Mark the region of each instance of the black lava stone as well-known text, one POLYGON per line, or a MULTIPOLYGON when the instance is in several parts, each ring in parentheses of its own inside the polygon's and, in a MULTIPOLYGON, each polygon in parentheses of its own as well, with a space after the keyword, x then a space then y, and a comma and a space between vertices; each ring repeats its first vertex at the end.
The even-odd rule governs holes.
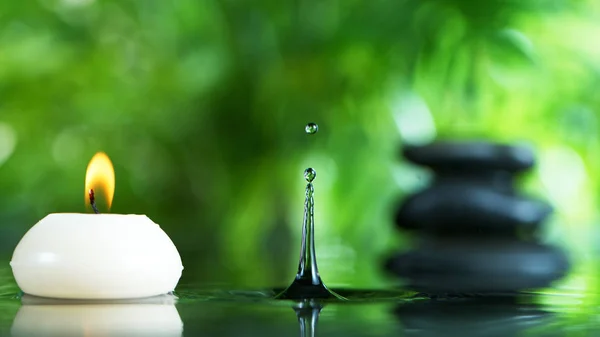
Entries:
POLYGON ((530 149, 523 147, 482 142, 437 142, 422 146, 406 146, 403 151, 404 157, 416 164, 429 167, 436 171, 475 171, 496 170, 512 172, 514 173, 526 170, 532 167, 535 162, 534 154, 530 149))
POLYGON ((566 256, 556 248, 532 242, 527 242, 505 239, 484 239, 468 238, 451 240, 438 238, 425 241, 418 249, 392 257, 387 264, 387 269, 392 273, 406 279, 412 289, 425 292, 472 293, 481 293, 490 292, 499 293, 546 287, 566 274, 569 268, 569 263, 566 256))
POLYGON ((400 228, 412 230, 420 230, 432 232, 445 232, 493 234, 502 233, 513 234, 519 229, 528 232, 534 232, 545 218, 552 213, 552 206, 542 201, 529 199, 505 193, 479 185, 448 183, 431 187, 408 197, 401 206, 396 216, 396 223, 400 228))

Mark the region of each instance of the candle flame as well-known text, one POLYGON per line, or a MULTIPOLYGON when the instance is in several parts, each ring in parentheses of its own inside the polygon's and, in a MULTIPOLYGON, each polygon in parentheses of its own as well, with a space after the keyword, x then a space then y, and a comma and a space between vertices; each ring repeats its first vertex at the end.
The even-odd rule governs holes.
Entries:
POLYGON ((88 165, 86 173, 85 184, 85 196, 86 204, 89 204, 89 193, 91 189, 96 190, 103 190, 107 205, 109 209, 110 209, 114 195, 115 185, 115 176, 113 164, 107 155, 103 152, 97 152, 88 165))

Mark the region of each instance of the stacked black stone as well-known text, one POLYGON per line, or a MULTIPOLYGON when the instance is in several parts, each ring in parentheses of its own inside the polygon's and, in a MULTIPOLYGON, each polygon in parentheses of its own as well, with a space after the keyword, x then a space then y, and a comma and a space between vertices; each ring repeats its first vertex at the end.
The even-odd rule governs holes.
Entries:
POLYGON ((569 268, 568 260, 562 250, 537 242, 535 234, 539 232, 541 223, 551 214, 552 208, 545 202, 520 196, 515 190, 514 181, 516 175, 531 168, 534 164, 534 156, 531 150, 521 147, 478 142, 439 142, 428 145, 404 148, 404 157, 412 162, 430 168, 435 175, 434 183, 429 188, 408 197, 401 206, 395 222, 401 229, 415 232, 420 240, 415 249, 392 257, 387 264, 387 270, 407 281, 412 289, 431 294, 506 294, 531 289, 547 287, 554 281, 565 275, 569 268))

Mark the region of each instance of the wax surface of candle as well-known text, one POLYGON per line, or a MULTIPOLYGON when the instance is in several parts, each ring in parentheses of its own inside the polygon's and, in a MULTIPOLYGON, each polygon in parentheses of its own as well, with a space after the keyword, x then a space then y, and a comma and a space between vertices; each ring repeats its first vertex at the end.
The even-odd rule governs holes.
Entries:
POLYGON ((58 213, 48 215, 28 231, 15 249, 11 264, 17 284, 27 294, 45 297, 75 299, 112 299, 139 298, 160 295, 173 291, 182 273, 183 268, 180 256, 174 244, 163 230, 146 216, 138 215, 58 213))

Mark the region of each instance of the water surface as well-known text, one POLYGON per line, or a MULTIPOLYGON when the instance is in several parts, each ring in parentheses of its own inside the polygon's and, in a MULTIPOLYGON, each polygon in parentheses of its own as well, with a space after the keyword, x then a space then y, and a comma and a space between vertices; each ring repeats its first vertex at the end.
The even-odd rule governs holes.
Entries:
POLYGON ((596 306, 582 306, 584 295, 564 292, 555 294, 523 293, 517 299, 472 297, 429 299, 409 291, 397 290, 358 291, 332 288, 350 301, 325 300, 320 302, 279 300, 273 298, 282 289, 238 290, 202 285, 181 285, 174 296, 162 296, 150 299, 103 303, 93 303, 78 301, 57 301, 20 295, 8 268, 0 269, 0 335, 29 336, 333 336, 582 336, 600 333, 596 306))

